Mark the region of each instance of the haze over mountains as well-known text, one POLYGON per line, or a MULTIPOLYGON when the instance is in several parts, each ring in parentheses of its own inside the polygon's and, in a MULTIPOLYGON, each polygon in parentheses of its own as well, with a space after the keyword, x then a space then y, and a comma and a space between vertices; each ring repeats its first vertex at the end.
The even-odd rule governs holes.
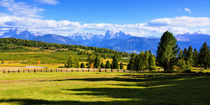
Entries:
MULTIPOLYGON (((124 32, 116 32, 110 31, 108 30, 105 34, 105 35, 100 34, 86 33, 76 33, 69 36, 63 36, 54 34, 50 34, 32 33, 26 30, 24 31, 20 31, 17 29, 12 29, 7 32, 4 33, 0 38, 11 38, 24 39, 37 41, 41 41, 51 43, 65 44, 76 45, 80 45, 98 47, 107 48, 119 51, 132 53, 130 52, 137 52, 137 53, 141 51, 150 50, 154 53, 156 52, 158 43, 160 39, 158 38, 153 38, 139 37, 133 36, 129 34, 125 34, 124 32)), ((195 33, 191 34, 190 33, 186 33, 186 34, 177 35, 176 38, 178 42, 179 48, 183 49, 190 46, 190 44, 193 48, 197 48, 199 50, 201 46, 205 41, 209 44, 210 40, 210 35, 204 34, 195 33)))

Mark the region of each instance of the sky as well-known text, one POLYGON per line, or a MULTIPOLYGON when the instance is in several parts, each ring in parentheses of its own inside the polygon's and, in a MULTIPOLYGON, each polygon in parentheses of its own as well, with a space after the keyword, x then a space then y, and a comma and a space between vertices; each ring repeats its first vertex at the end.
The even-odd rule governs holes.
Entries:
POLYGON ((11 29, 17 28, 21 30, 28 30, 35 33, 39 32, 46 34, 57 34, 66 36, 71 35, 74 33, 85 33, 104 34, 107 30, 116 31, 114 32, 121 31, 135 36, 152 37, 160 37, 164 31, 171 31, 174 35, 186 33, 194 33, 194 32, 206 34, 210 34, 210 0, 0 0, 0 34, 1 34, 11 29))

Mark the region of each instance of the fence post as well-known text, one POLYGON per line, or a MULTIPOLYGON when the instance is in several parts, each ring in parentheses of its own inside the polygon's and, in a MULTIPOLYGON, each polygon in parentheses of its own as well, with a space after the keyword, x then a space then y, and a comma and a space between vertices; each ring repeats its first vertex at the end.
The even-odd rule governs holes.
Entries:
POLYGON ((3 70, 3 73, 5 73, 5 70, 3 70))
POLYGON ((113 69, 111 67, 111 72, 113 72, 113 69))
POLYGON ((101 72, 101 68, 99 68, 99 72, 101 72))
POLYGON ((34 69, 34 73, 36 73, 36 69, 34 69))
POLYGON ((20 69, 18 69, 18 73, 20 73, 20 69))
POLYGON ((56 71, 57 72, 58 72, 57 68, 56 71))
POLYGON ((8 70, 8 73, 10 73, 10 70, 8 70))

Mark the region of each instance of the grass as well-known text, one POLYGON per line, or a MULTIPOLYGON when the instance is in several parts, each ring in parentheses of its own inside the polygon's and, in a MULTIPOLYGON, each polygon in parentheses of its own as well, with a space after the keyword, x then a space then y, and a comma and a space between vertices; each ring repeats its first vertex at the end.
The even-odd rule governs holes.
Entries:
POLYGON ((10 104, 17 105, 67 105, 109 105, 143 105, 141 104, 150 105, 210 105, 210 77, 203 75, 186 74, 164 73, 96 73, 92 72, 88 73, 73 72, 75 73, 31 73, 9 74, 0 74, 0 105, 6 105, 10 104))

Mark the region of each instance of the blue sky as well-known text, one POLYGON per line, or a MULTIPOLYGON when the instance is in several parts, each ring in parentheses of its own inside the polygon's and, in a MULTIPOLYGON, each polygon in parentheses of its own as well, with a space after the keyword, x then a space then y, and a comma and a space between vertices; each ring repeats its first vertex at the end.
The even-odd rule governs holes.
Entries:
POLYGON ((160 37, 163 32, 168 30, 176 34, 180 34, 188 32, 191 33, 197 32, 201 33, 210 34, 210 13, 209 15, 210 7, 210 0, 0 0, 0 34, 12 28, 18 28, 21 30, 27 29, 33 32, 51 33, 63 35, 70 35, 74 33, 81 32, 88 32, 92 33, 103 34, 106 30, 121 31, 137 36, 154 37, 160 37))

